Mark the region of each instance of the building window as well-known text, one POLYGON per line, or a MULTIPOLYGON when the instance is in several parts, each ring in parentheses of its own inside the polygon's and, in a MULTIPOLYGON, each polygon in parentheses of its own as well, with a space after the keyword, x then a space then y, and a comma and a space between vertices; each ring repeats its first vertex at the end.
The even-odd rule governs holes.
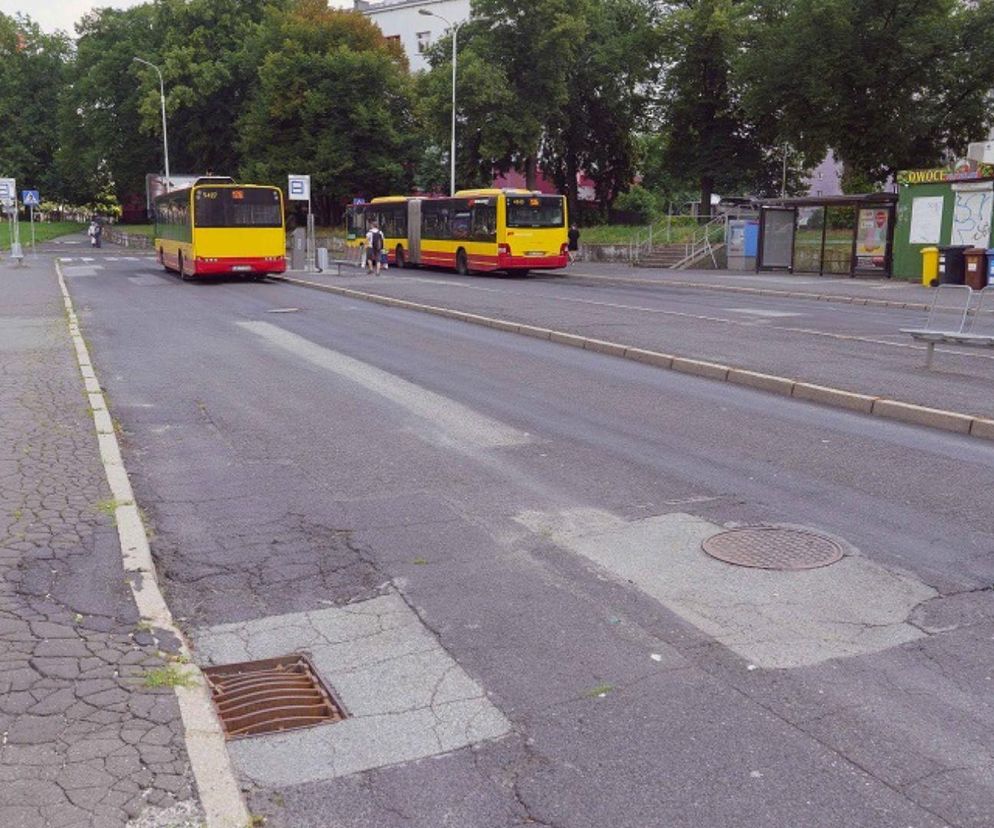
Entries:
POLYGON ((390 36, 386 36, 385 39, 388 43, 395 43, 400 44, 401 40, 400 35, 394 35, 390 36))
POLYGON ((416 33, 417 45, 417 50, 419 54, 425 53, 428 49, 431 43, 431 31, 425 31, 416 33))

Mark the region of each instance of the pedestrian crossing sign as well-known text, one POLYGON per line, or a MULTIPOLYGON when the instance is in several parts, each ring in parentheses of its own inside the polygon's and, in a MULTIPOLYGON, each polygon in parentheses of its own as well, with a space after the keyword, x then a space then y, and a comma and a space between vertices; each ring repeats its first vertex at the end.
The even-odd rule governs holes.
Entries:
POLYGON ((22 203, 26 206, 40 206, 40 196, 38 190, 26 190, 22 192, 22 203))

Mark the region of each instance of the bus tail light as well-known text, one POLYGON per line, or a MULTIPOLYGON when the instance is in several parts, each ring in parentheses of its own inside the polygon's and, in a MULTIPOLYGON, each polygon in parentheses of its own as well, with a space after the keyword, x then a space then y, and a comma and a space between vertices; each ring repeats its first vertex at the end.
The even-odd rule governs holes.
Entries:
POLYGON ((564 243, 561 245, 560 256, 568 256, 568 243, 564 243))
POLYGON ((498 255, 511 255, 511 250, 509 244, 502 243, 498 245, 498 255))

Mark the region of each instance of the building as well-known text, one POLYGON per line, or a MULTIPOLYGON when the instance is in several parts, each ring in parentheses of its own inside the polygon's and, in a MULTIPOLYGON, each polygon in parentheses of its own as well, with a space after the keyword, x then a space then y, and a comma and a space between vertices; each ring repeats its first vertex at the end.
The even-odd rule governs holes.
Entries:
POLYGON ((429 66, 423 55, 428 47, 447 34, 450 26, 465 22, 470 17, 470 0, 354 0, 354 9, 364 14, 377 24, 386 38, 398 41, 402 46, 409 60, 411 71, 425 70, 429 66), (432 12, 431 16, 421 12, 432 12))

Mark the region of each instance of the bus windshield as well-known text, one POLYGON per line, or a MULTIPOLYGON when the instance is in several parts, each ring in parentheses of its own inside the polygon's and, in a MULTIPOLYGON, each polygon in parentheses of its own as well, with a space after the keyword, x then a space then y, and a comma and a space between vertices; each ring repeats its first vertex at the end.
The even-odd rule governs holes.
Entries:
POLYGON ((507 201, 507 227, 512 228, 541 228, 564 227, 564 218, 563 199, 559 196, 508 196, 507 201))
POLYGON ((251 188, 206 187, 195 190, 195 226, 202 228, 264 227, 274 228, 283 226, 279 191, 271 188, 251 188))

